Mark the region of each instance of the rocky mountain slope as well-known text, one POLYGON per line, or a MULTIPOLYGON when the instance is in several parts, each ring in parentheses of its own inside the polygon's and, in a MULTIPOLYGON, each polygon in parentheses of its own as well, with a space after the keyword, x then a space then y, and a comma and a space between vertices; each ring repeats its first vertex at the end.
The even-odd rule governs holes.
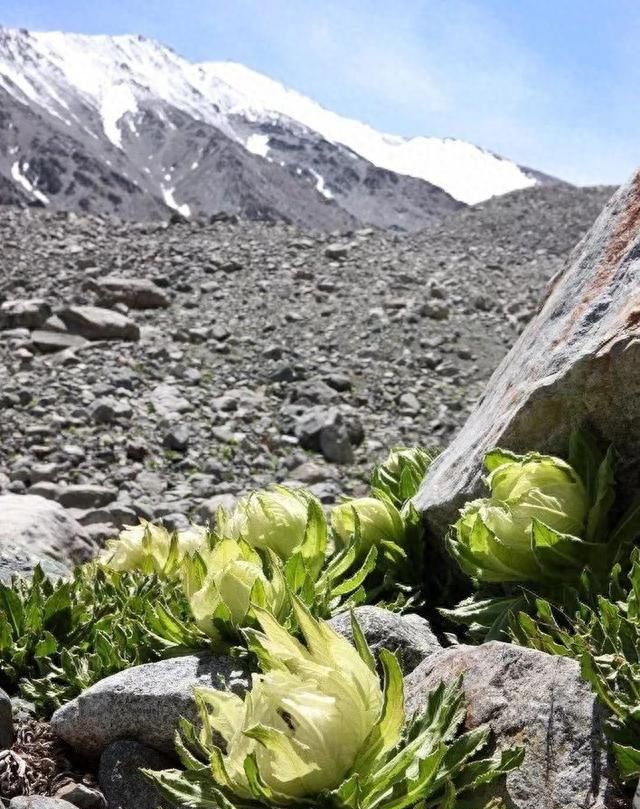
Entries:
POLYGON ((43 494, 74 510, 95 538, 105 538, 119 525, 147 515, 180 525, 188 514, 205 519, 221 498, 276 481, 307 484, 325 503, 361 490, 372 460, 391 446, 404 443, 445 443, 462 424, 487 379, 540 302, 547 280, 563 267, 567 255, 611 194, 611 188, 578 189, 548 186, 521 190, 449 216, 441 224, 413 237, 363 230, 315 236, 283 223, 122 223, 94 217, 39 210, 3 209, 0 220, 0 362, 3 439, 0 445, 0 489, 43 494))
POLYGON ((230 211, 251 219, 286 222, 323 231, 366 224, 409 231, 418 230, 462 206, 522 187, 557 181, 456 139, 417 138, 407 139, 380 133, 365 125, 330 112, 314 102, 243 66, 227 63, 192 64, 156 42, 137 36, 95 37, 57 33, 37 33, 0 27, 0 202, 25 201, 55 209, 95 214, 114 213, 125 219, 150 220, 176 214, 194 218, 230 211))

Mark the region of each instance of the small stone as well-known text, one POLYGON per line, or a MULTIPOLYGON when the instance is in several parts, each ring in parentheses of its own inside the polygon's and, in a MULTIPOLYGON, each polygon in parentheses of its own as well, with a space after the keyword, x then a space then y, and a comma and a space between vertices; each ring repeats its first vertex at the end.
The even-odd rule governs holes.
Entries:
POLYGON ((281 346, 277 345, 270 345, 265 348, 262 352, 262 355, 265 359, 280 360, 283 354, 283 350, 281 346))
POLYGON ((90 340, 103 340, 116 339, 137 341, 140 337, 140 329, 133 321, 121 313, 108 309, 90 306, 73 306, 59 311, 58 315, 71 334, 78 334, 90 340))
POLYGON ((446 320, 449 316, 449 305, 442 301, 433 300, 425 302, 420 308, 419 313, 424 316, 434 320, 446 320))
POLYGON ((322 482, 331 478, 331 473, 330 469, 312 461, 308 461, 294 468, 290 474, 290 478, 295 481, 309 485, 322 482))
POLYGON ((31 467, 30 478, 33 485, 41 482, 55 481, 58 477, 61 471, 61 466, 56 463, 50 462, 48 463, 43 463, 35 464, 31 467))
POLYGON ((80 335, 38 329, 31 333, 30 338, 32 345, 39 351, 43 353, 48 353, 78 349, 88 345, 89 341, 80 335))
POLYGON ((17 328, 36 329, 42 326, 51 313, 51 307, 47 302, 41 299, 28 299, 24 300, 14 300, 6 301, 0 305, 0 330, 17 328))
POLYGON ((87 509, 103 507, 115 500, 118 494, 117 490, 106 486, 86 484, 75 484, 66 487, 61 490, 58 501, 65 508, 87 509))
POLYGON ((135 461, 142 461, 148 453, 148 448, 144 441, 140 439, 132 439, 127 442, 126 449, 126 454, 129 459, 135 461))
POLYGON ((141 768, 158 771, 171 768, 174 764, 173 760, 147 746, 133 741, 116 741, 109 745, 100 757, 98 780, 103 793, 108 803, 109 809, 171 809, 170 804, 160 798, 156 789, 141 773, 141 768))
POLYGON ((344 424, 334 423, 323 428, 320 435, 320 450, 322 454, 328 461, 340 464, 350 464, 354 462, 354 456, 348 430, 344 424))
POLYGON ((399 405, 402 411, 409 414, 415 414, 420 412, 420 403, 417 397, 412 392, 402 393, 398 400, 399 405))
POLYGON ((167 383, 163 383, 158 385, 151 391, 150 398, 151 405, 156 413, 165 418, 168 418, 187 411, 191 410, 191 405, 189 401, 182 396, 178 388, 173 385, 167 383))
POLYGON ((316 406, 307 411, 298 419, 295 429, 295 434, 303 448, 320 451, 328 461, 344 464, 353 463, 354 457, 349 432, 343 416, 336 408, 325 408, 321 406, 316 406))
POLYGON ((347 375, 339 373, 332 373, 324 378, 324 382, 338 392, 346 392, 352 390, 352 381, 347 375))
POLYGON ((333 260, 341 260, 346 258, 354 245, 347 243, 332 243, 327 245, 324 251, 326 257, 333 260))
POLYGON ((111 306, 118 303, 124 303, 128 308, 141 310, 146 309, 166 308, 170 306, 170 301, 167 295, 152 280, 144 278, 127 278, 116 276, 108 276, 93 282, 89 282, 88 286, 96 291, 99 303, 111 306))
POLYGON ((269 380, 272 382, 293 382, 297 377, 296 369, 290 364, 285 362, 278 365, 269 375, 269 380))
POLYGON ((58 500, 61 489, 60 485, 54 482, 46 481, 42 481, 32 485, 29 489, 29 494, 33 495, 37 495, 54 501, 58 500))
POLYGON ((130 419, 133 413, 132 407, 126 400, 104 399, 100 399, 95 402, 90 410, 92 420, 97 424, 110 424, 120 419, 126 420, 130 419))
POLYGON ((231 336, 231 332, 228 328, 221 324, 217 323, 212 328, 210 333, 212 338, 216 340, 221 342, 227 340, 231 336))
POLYGON ((166 449, 178 452, 184 452, 188 449, 190 436, 188 427, 184 424, 179 424, 170 428, 163 436, 163 445, 166 449))
POLYGON ((98 790, 81 783, 70 781, 58 789, 55 793, 54 797, 68 802, 79 809, 107 809, 107 803, 103 794, 98 790))

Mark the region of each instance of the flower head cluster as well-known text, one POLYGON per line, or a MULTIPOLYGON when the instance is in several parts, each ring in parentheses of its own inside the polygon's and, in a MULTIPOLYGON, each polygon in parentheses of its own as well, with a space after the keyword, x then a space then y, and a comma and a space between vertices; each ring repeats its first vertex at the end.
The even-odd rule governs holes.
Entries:
POLYGON ((304 637, 304 644, 292 636, 267 612, 257 611, 263 632, 254 634, 252 638, 265 672, 253 675, 251 691, 243 699, 231 693, 214 690, 199 691, 199 695, 208 713, 208 726, 226 741, 226 753, 222 759, 228 788, 238 796, 250 798, 253 792, 246 773, 245 762, 254 755, 261 780, 277 799, 287 803, 290 799, 314 794, 337 787, 353 764, 358 753, 378 720, 383 704, 383 695, 378 677, 350 644, 326 624, 316 621, 298 604, 295 609, 304 637))
POLYGON ((472 501, 466 505, 455 525, 450 547, 464 571, 476 579, 487 582, 526 581, 541 579, 555 567, 559 571, 567 566, 583 564, 586 544, 579 539, 584 535, 590 503, 584 484, 575 470, 561 459, 536 453, 520 456, 498 450, 488 454, 485 461, 489 472, 486 482, 491 491, 490 497, 472 501))
POLYGON ((287 600, 285 581, 279 565, 272 559, 269 567, 265 563, 262 556, 242 540, 224 538, 214 542, 210 550, 200 554, 194 559, 186 559, 182 571, 183 585, 197 626, 215 640, 220 636, 215 621, 227 622, 234 627, 244 626, 251 620, 253 606, 257 605, 268 610, 276 615, 280 615, 287 600))
POLYGON ((207 530, 200 526, 192 526, 187 530, 171 533, 163 526, 142 520, 138 526, 125 526, 116 539, 108 541, 105 549, 99 558, 100 563, 114 570, 123 571, 138 570, 147 573, 162 573, 175 572, 183 559, 207 547, 207 530))
POLYGON ((284 560, 290 557, 304 542, 308 518, 310 496, 282 487, 274 487, 273 489, 253 492, 239 502, 231 514, 221 520, 219 530, 226 537, 234 539, 242 539, 254 548, 271 550, 284 560))

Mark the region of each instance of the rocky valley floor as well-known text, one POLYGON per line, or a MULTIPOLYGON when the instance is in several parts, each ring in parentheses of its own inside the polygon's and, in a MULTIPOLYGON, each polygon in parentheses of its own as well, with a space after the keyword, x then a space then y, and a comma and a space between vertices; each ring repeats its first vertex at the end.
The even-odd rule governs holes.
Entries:
POLYGON ((436 227, 409 237, 369 230, 319 236, 286 226, 242 222, 133 224, 31 210, 3 209, 0 215, 0 402, 3 435, 0 444, 0 491, 44 494, 72 510, 98 542, 143 515, 179 525, 191 517, 205 521, 222 498, 276 482, 305 484, 326 503, 363 491, 372 461, 397 444, 445 445, 464 421, 489 376, 539 304, 547 284, 608 199, 613 189, 551 186, 516 192, 450 216, 436 227), (81 308, 96 305, 110 310, 106 313, 81 308), (130 284, 131 279, 146 279, 154 284, 130 284), (118 333, 127 339, 100 339, 118 333), (39 299, 25 306, 11 302, 39 299))

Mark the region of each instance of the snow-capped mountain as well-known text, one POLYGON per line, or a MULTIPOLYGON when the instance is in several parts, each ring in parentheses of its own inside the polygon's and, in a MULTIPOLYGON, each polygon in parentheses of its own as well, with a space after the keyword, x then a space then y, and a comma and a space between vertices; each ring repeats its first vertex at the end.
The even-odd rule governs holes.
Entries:
POLYGON ((422 137, 410 139, 382 134, 366 125, 328 111, 315 102, 241 65, 226 62, 190 63, 159 43, 137 36, 91 36, 0 28, 0 201, 26 200, 51 207, 143 218, 166 215, 171 209, 187 217, 227 211, 255 218, 282 219, 306 226, 328 229, 363 223, 413 230, 459 206, 540 182, 553 181, 465 142, 422 137))
MULTIPOLYGON (((297 92, 240 64, 231 62, 208 62, 196 66, 199 76, 214 95, 220 86, 227 85, 235 90, 239 97, 236 101, 226 96, 227 111, 259 122, 276 122, 281 114, 319 133, 330 142, 343 144, 375 165, 397 173, 422 179, 440 187, 458 200, 472 205, 491 197, 536 184, 535 173, 462 140, 424 137, 405 138, 380 132, 365 124, 336 114, 297 92)), ((268 143, 265 138, 263 149, 268 155, 268 143)))

